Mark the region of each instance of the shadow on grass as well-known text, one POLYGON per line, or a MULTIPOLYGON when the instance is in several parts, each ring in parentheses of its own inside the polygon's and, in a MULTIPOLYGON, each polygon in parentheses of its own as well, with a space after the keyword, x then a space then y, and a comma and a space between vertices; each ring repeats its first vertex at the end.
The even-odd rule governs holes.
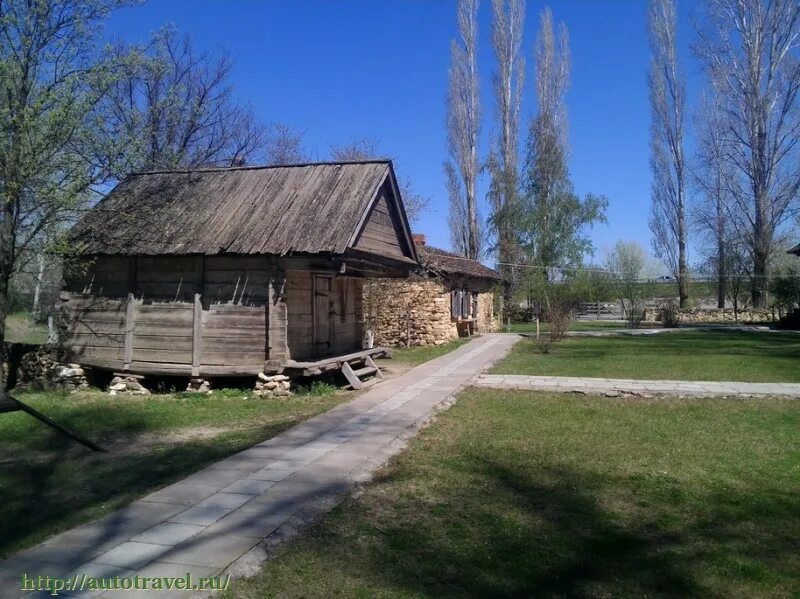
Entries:
POLYGON ((396 473, 373 482, 379 490, 360 500, 346 502, 336 513, 253 581, 246 581, 236 596, 286 591, 290 595, 320 596, 319 579, 339 590, 337 594, 494 597, 687 596, 746 594, 754 588, 784 594, 798 579, 797 543, 786 524, 800 513, 800 497, 783 494, 748 494, 732 488, 710 490, 701 498, 688 497, 675 482, 618 480, 551 466, 537 469, 534 475, 523 475, 516 469, 488 459, 461 460, 449 483, 405 487, 409 473, 396 473))
MULTIPOLYGON (((3 507, 3 516, 0 520, 0 557, 6 557, 13 552, 37 542, 46 537, 102 515, 123 506, 148 493, 182 478, 216 461, 278 434, 306 419, 304 414, 255 428, 221 434, 213 438, 150 446, 139 451, 136 447, 118 449, 106 454, 97 454, 75 447, 74 443, 52 431, 35 443, 37 447, 48 447, 46 453, 33 450, 29 447, 14 447, 14 453, 7 451, 0 463, 0 503, 3 507)), ((146 430, 146 424, 130 417, 124 431, 146 430)))

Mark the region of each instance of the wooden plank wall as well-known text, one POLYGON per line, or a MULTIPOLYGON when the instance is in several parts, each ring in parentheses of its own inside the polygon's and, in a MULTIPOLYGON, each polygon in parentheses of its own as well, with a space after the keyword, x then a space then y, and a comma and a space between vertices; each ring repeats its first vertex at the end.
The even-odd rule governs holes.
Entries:
POLYGON ((103 257, 84 265, 82 269, 72 274, 66 282, 65 290, 69 292, 109 298, 126 298, 128 290, 128 261, 126 257, 103 257))
POLYGON ((350 277, 334 277, 333 282, 333 304, 332 325, 333 329, 332 348, 333 353, 346 353, 361 348, 361 322, 363 318, 362 299, 363 283, 362 279, 350 277))
MULTIPOLYGON (((267 309, 271 267, 265 257, 187 257, 136 258, 134 268, 121 258, 99 258, 84 275, 71 279, 67 284, 69 317, 66 346, 77 362, 120 370, 127 367, 132 371, 192 374, 211 372, 216 374, 254 372, 262 368, 268 356, 267 309)), ((314 358, 312 272, 295 270, 286 272, 287 342, 290 360, 314 358)), ((330 325, 332 353, 344 353, 359 348, 361 343, 362 283, 360 279, 332 274, 330 325)))
POLYGON ((66 323, 67 349, 75 358, 97 363, 121 363, 123 359, 123 351, 125 335, 126 299, 70 293, 68 318, 66 323))
POLYGON ((205 257, 205 285, 203 295, 201 361, 203 365, 222 366, 228 364, 244 366, 263 366, 266 354, 266 316, 267 286, 269 274, 267 262, 264 257, 205 257))
MULTIPOLYGON (((330 298, 331 353, 346 353, 361 347, 362 327, 362 295, 363 283, 361 279, 333 274, 330 298)), ((313 330, 314 317, 313 312, 313 273, 308 271, 287 271, 288 344, 291 360, 305 360, 315 357, 313 330)))
POLYGON ((166 363, 178 365, 190 365, 192 361, 193 336, 192 332, 193 312, 193 297, 198 287, 195 278, 195 258, 191 256, 175 257, 140 257, 135 260, 136 276, 133 290, 135 301, 132 344, 131 369, 149 363, 166 363))
POLYGON ((403 228, 398 214, 388 200, 390 191, 385 187, 369 214, 354 248, 386 256, 402 258, 407 256, 407 251, 403 252, 405 245, 403 228))
POLYGON ((313 324, 312 307, 313 303, 312 284, 312 273, 308 271, 287 271, 286 284, 286 298, 288 323, 287 328, 287 339, 290 359, 299 360, 310 358, 314 355, 313 336, 313 324))

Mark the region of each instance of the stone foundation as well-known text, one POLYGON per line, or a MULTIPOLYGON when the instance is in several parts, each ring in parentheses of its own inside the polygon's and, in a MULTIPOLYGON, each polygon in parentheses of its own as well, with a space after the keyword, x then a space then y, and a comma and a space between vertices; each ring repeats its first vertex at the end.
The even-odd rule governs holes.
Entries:
POLYGON ((138 378, 131 376, 115 376, 111 381, 108 387, 109 394, 112 395, 122 394, 131 395, 150 395, 151 393, 148 389, 143 386, 138 378))
POLYGON ((269 375, 263 373, 259 373, 253 394, 258 397, 288 397, 291 393, 291 381, 289 377, 281 374, 269 375))
POLYGON ((208 394, 212 393, 211 382, 207 380, 200 378, 191 378, 187 386, 186 391, 188 392, 203 393, 208 394))
POLYGON ((57 353, 52 347, 42 346, 23 355, 20 359, 17 374, 17 389, 45 390, 52 389, 74 391, 85 389, 89 387, 85 372, 81 365, 73 363, 62 363, 57 360, 57 353))
MULTIPOLYGON (((452 318, 450 288, 440 279, 371 279, 365 282, 363 298, 365 327, 374 333, 374 345, 401 346, 441 345, 459 337, 458 322, 452 318)), ((468 324, 472 333, 496 332, 499 323, 493 312, 493 294, 488 292, 478 294, 477 319, 471 323, 462 322, 462 326, 468 324)))

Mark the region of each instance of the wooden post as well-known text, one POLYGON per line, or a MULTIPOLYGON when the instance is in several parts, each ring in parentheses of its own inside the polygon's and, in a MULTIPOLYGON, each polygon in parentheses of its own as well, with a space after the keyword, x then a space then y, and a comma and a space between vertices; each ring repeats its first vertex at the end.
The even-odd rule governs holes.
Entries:
POLYGON ((134 331, 135 321, 135 304, 136 278, 137 264, 136 257, 130 257, 128 260, 128 289, 126 307, 124 350, 124 355, 123 359, 124 363, 123 370, 129 370, 132 362, 133 354, 134 331))
POLYGON ((539 339, 540 334, 540 330, 539 319, 537 315, 535 322, 536 322, 536 339, 539 339))
POLYGON ((288 359, 287 326, 288 322, 286 298, 286 275, 284 270, 277 268, 271 273, 268 284, 267 305, 267 359, 265 365, 265 371, 276 371, 281 369, 288 359))
POLYGON ((205 256, 198 256, 195 260, 195 277, 194 275, 195 287, 193 313, 193 332, 192 355, 192 376, 196 377, 199 376, 199 371, 202 361, 202 297, 204 292, 205 274, 205 256))

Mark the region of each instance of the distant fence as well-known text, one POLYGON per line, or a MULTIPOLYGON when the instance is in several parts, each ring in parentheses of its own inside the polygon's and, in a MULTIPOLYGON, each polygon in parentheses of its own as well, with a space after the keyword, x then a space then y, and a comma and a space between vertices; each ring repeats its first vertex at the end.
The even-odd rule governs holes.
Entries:
POLYGON ((595 301, 593 302, 579 302, 577 309, 577 314, 578 318, 586 319, 593 318, 597 320, 613 320, 622 319, 622 308, 619 302, 613 303, 595 301))

